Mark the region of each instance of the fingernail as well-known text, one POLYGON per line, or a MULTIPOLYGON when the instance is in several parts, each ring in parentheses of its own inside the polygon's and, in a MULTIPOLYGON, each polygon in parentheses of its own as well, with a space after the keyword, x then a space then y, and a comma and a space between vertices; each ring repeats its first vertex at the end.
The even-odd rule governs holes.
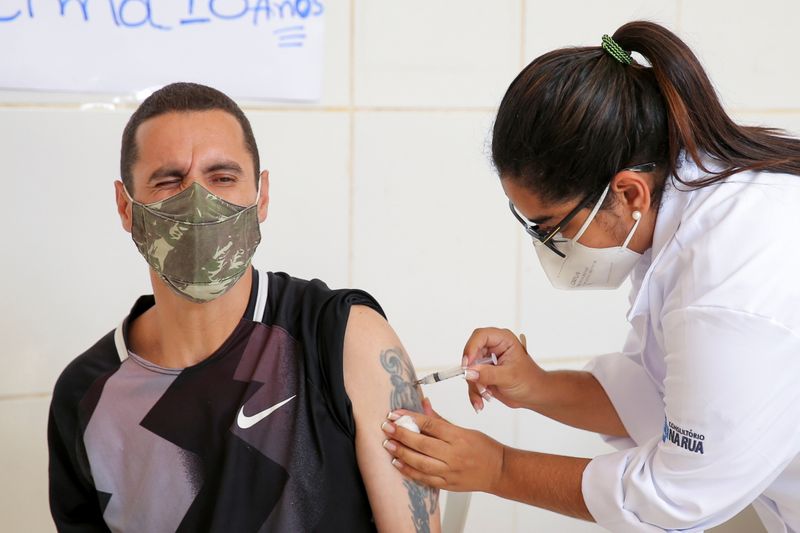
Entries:
POLYGON ((469 360, 467 356, 464 356, 462 359, 462 367, 467 367, 468 365, 469 360))
POLYGON ((398 460, 399 459, 393 458, 391 462, 392 465, 399 469, 400 468, 402 468, 403 464, 398 460))
POLYGON ((478 414, 481 410, 482 408, 476 403, 474 404, 472 404, 476 414, 478 414))
POLYGON ((393 424, 392 423, 388 421, 384 421, 381 426, 382 430, 388 433, 393 433, 395 432, 395 428, 393 424))
POLYGON ((392 421, 394 421, 400 418, 401 415, 398 414, 393 411, 391 411, 387 414, 387 418, 392 421))
POLYGON ((465 371, 464 378, 467 380, 474 381, 478 379, 479 375, 478 371, 472 369, 468 369, 466 370, 465 371))
POLYGON ((393 443, 388 439, 387 439, 383 441, 382 446, 386 449, 392 452, 396 451, 397 448, 395 444, 393 443))
POLYGON ((487 390, 482 393, 481 392, 481 396, 485 401, 489 402, 494 398, 492 394, 487 390))

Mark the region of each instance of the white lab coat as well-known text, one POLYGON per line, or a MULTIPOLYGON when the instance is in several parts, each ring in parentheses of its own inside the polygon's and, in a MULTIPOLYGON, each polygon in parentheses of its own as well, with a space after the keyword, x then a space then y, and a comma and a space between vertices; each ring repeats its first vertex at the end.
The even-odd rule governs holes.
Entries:
MULTIPOLYGON (((729 177, 724 183, 693 191, 678 190, 679 184, 666 192, 658 215, 652 245, 632 274, 631 308, 628 316, 632 329, 623 352, 597 357, 588 367, 608 394, 632 439, 609 439, 620 451, 593 459, 585 470, 582 488, 588 509, 599 524, 613 532, 700 531, 727 521, 752 502, 769 532, 800 532, 800 176, 747 172, 729 177)), ((689 161, 678 172, 686 180, 694 180, 702 173, 689 161)))

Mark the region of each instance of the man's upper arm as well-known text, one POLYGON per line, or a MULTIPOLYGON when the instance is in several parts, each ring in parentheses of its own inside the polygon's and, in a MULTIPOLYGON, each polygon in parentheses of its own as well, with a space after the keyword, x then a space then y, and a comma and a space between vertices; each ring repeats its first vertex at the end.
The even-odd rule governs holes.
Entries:
POLYGON ((346 389, 352 403, 356 427, 356 449, 359 466, 368 494, 376 524, 380 531, 427 532, 440 530, 438 503, 438 491, 417 484, 403 477, 391 463, 391 457, 381 445, 385 437, 380 427, 389 411, 400 408, 422 412, 422 396, 418 386, 413 386, 416 378, 414 369, 397 336, 383 317, 366 306, 352 306, 346 331, 344 349, 344 377, 346 389))

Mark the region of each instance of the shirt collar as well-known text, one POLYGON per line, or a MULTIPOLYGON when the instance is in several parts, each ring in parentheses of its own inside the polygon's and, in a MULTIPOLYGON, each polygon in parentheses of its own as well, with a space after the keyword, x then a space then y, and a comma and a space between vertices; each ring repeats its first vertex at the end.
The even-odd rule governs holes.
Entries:
MULTIPOLYGON (((657 215, 653 236, 652 246, 643 256, 642 263, 632 277, 633 286, 632 291, 634 295, 628 317, 628 321, 645 311, 649 301, 646 288, 649 279, 667 247, 674 237, 691 202, 695 191, 688 186, 681 183, 673 176, 667 182, 662 196, 657 215)), ((690 182, 694 181, 699 175, 699 170, 696 164, 690 159, 681 157, 677 171, 683 181, 690 182)))

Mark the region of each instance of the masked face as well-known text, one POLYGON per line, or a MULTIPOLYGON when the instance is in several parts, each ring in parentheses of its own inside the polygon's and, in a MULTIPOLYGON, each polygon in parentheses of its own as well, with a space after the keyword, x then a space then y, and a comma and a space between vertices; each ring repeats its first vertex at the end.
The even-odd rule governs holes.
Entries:
POLYGON ((639 253, 635 252, 627 247, 637 228, 641 219, 641 214, 636 210, 632 215, 634 224, 621 246, 602 248, 592 248, 577 242, 581 237, 594 219, 610 188, 606 187, 599 200, 578 232, 572 239, 566 240, 559 235, 554 240, 558 241, 557 248, 565 257, 559 256, 535 239, 533 244, 541 264, 551 284, 558 289, 617 289, 629 275, 641 257, 639 253))
POLYGON ((128 196, 132 204, 132 237, 139 251, 151 267, 168 286, 181 296, 198 303, 208 302, 226 293, 246 272, 260 239, 257 205, 260 189, 253 204, 248 206, 239 206, 226 201, 194 182, 190 187, 166 199, 146 204, 140 203, 128 196))

